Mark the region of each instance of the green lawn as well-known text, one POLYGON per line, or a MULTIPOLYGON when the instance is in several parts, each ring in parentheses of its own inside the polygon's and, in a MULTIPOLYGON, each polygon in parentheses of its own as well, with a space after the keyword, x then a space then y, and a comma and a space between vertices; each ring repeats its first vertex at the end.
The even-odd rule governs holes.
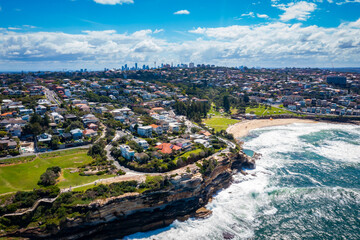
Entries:
POLYGON ((197 154, 201 152, 203 150, 201 149, 194 149, 196 150, 189 151, 185 153, 178 157, 179 158, 183 157, 187 158, 190 157, 191 154, 197 154))
POLYGON ((38 187, 37 183, 40 177, 40 175, 44 173, 48 167, 55 166, 61 167, 63 171, 62 181, 59 183, 59 187, 75 186, 94 181, 101 178, 112 177, 108 175, 87 177, 85 176, 81 176, 77 173, 70 173, 71 170, 65 168, 75 168, 91 162, 92 158, 87 155, 87 149, 74 149, 72 150, 55 152, 40 155, 34 161, 8 166, 0 166, 0 194, 10 192, 25 190, 31 190, 36 187, 38 187))
POLYGON ((258 116, 267 116, 274 115, 289 114, 293 115, 294 113, 291 112, 281 108, 272 107, 270 108, 272 109, 268 108, 267 109, 262 105, 257 108, 253 108, 247 107, 246 109, 246 113, 252 113, 258 116))
POLYGON ((239 120, 222 117, 218 117, 216 116, 209 119, 205 119, 203 122, 207 125, 212 128, 216 131, 226 130, 228 127, 228 126, 239 122, 239 120))

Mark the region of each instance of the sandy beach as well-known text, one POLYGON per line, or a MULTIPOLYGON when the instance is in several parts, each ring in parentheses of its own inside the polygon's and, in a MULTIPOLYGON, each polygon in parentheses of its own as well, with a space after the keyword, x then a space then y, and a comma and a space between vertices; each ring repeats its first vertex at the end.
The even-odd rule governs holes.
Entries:
POLYGON ((292 119, 274 119, 272 120, 268 119, 264 119, 246 120, 233 125, 227 128, 227 132, 233 134, 235 138, 239 138, 244 137, 249 134, 249 131, 259 128, 274 126, 286 125, 294 123, 316 123, 318 122, 312 120, 302 119, 290 118, 292 119))

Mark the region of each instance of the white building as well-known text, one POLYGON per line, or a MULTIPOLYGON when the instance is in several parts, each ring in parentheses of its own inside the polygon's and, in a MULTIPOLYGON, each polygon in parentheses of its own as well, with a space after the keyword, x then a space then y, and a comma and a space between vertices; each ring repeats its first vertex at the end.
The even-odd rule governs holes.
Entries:
POLYGON ((152 127, 150 126, 140 126, 142 127, 138 127, 137 132, 140 136, 147 137, 152 137, 152 127))
POLYGON ((149 148, 149 145, 147 141, 143 139, 136 139, 135 142, 137 142, 144 150, 145 148, 145 150, 149 148))
POLYGON ((132 150, 128 145, 122 144, 124 145, 120 145, 120 149, 123 157, 128 160, 134 159, 133 158, 135 154, 134 150, 132 150))

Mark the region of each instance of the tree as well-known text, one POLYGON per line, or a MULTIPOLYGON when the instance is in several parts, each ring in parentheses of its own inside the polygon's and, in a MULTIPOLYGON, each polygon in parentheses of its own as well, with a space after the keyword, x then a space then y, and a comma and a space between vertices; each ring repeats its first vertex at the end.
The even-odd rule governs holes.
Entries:
POLYGON ((30 125, 30 129, 31 133, 32 133, 36 136, 40 134, 42 132, 42 128, 39 122, 36 122, 30 125))
POLYGON ((246 104, 249 103, 250 99, 248 95, 246 93, 244 96, 244 101, 246 104))
POLYGON ((51 140, 51 148, 54 150, 58 149, 59 147, 60 140, 58 136, 53 136, 51 140))
POLYGON ((49 186, 54 185, 56 184, 56 180, 59 176, 61 171, 61 168, 57 166, 53 167, 51 167, 47 169, 45 173, 44 173, 40 176, 40 180, 38 181, 38 185, 45 186, 49 186))
POLYGON ((105 147, 105 143, 102 143, 102 141, 98 141, 100 142, 94 144, 90 149, 89 147, 88 155, 89 155, 93 157, 97 156, 97 155, 102 157, 105 156, 106 156, 105 147))
POLYGON ((226 94, 223 98, 223 105, 225 112, 230 112, 230 105, 229 96, 227 95, 226 94))

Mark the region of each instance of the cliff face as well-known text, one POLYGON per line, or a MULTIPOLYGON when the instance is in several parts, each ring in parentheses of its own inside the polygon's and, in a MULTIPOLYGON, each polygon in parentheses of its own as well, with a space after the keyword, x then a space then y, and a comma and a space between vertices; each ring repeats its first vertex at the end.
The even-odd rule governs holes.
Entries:
POLYGON ((254 163, 245 154, 240 154, 231 158, 228 156, 220 158, 217 165, 209 176, 204 177, 199 172, 181 175, 171 179, 172 185, 170 188, 160 191, 128 194, 121 196, 102 200, 98 200, 88 205, 76 206, 77 210, 84 213, 86 217, 78 217, 71 219, 67 219, 62 223, 60 227, 45 231, 41 231, 37 228, 31 229, 25 229, 12 236, 17 236, 35 238, 70 239, 90 238, 95 239, 108 239, 119 238, 133 233, 146 231, 167 226, 177 219, 185 219, 191 216, 195 211, 204 206, 215 192, 221 189, 228 187, 231 183, 234 168, 249 167, 254 167, 254 163))

